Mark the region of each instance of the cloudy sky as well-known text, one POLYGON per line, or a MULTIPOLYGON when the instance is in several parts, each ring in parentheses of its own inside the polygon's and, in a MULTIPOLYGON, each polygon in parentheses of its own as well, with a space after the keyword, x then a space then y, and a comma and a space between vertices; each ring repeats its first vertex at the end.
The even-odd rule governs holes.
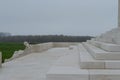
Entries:
POLYGON ((13 34, 14 35, 53 35, 57 34, 72 35, 99 35, 104 32, 113 28, 117 27, 117 18, 118 8, 117 10, 118 5, 117 0, 0 0, 0 32, 9 32, 13 34))

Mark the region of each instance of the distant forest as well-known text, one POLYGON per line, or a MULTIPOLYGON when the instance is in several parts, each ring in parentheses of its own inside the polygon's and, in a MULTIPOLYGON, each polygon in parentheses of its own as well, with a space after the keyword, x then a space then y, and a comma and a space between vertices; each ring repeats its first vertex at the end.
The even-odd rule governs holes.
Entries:
POLYGON ((26 41, 30 43, 38 43, 53 42, 86 42, 84 41, 89 40, 94 37, 88 36, 72 36, 58 35, 45 35, 39 36, 41 35, 37 35, 35 36, 0 36, 0 42, 21 42, 19 43, 26 41))

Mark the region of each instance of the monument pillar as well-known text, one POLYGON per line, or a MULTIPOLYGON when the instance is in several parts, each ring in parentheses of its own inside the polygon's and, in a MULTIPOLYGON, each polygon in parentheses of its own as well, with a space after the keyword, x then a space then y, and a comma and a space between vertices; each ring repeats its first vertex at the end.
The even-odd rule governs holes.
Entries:
POLYGON ((118 27, 120 27, 120 0, 118 0, 118 27))

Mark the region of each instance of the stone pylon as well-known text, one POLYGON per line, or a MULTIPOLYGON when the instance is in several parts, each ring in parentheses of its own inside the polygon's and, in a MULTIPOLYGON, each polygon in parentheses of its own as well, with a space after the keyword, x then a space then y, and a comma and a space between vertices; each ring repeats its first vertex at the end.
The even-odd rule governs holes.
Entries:
POLYGON ((118 0, 118 27, 120 27, 120 0, 118 0))

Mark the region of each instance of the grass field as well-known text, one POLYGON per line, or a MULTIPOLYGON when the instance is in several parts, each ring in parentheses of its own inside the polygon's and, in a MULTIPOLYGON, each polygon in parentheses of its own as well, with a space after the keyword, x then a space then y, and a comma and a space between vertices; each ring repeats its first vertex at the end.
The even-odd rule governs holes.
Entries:
POLYGON ((0 50, 2 53, 2 61, 3 63, 5 59, 7 59, 11 58, 14 52, 14 51, 21 50, 25 49, 25 45, 24 47, 23 43, 0 43, 0 50))

